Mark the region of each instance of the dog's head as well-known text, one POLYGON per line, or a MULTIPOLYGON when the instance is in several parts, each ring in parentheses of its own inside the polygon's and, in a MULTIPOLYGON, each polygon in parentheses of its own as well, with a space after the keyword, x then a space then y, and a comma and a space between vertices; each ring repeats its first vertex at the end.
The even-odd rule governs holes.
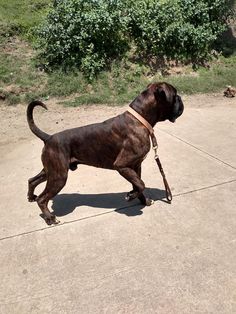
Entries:
POLYGON ((181 97, 177 94, 177 90, 171 85, 165 82, 160 83, 152 83, 148 85, 146 90, 141 93, 131 104, 131 108, 132 107, 138 111, 145 118, 153 125, 159 121, 169 120, 169 121, 173 122, 183 113, 184 107, 181 97))
POLYGON ((145 90, 129 105, 140 114, 153 126, 160 121, 168 120, 173 122, 183 113, 184 107, 181 97, 177 94, 177 90, 171 85, 165 82, 158 83, 153 83, 149 84, 145 90))
POLYGON ((167 83, 163 82, 159 83, 155 83, 151 84, 148 86, 148 90, 152 93, 153 93, 156 101, 156 108, 158 112, 158 121, 163 121, 168 119, 169 121, 173 122, 183 113, 184 107, 181 97, 177 94, 177 90, 171 85, 167 83))

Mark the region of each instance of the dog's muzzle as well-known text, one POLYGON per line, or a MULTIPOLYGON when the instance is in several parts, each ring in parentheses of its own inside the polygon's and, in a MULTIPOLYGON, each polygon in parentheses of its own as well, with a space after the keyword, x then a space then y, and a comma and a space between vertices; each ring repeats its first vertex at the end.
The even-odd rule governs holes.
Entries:
POLYGON ((176 101, 174 105, 174 109, 172 114, 170 118, 169 119, 170 122, 174 123, 179 116, 181 116, 184 110, 184 106, 181 98, 178 94, 176 97, 176 101))

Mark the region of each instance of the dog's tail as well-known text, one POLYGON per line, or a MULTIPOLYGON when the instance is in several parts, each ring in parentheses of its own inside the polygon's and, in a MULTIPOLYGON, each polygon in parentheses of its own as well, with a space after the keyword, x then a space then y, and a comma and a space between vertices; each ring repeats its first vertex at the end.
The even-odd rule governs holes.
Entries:
POLYGON ((28 105, 27 110, 27 119, 30 130, 38 137, 45 142, 50 136, 50 135, 40 130, 35 124, 33 118, 33 110, 36 106, 40 106, 47 110, 47 108, 45 104, 40 101, 33 101, 28 105))

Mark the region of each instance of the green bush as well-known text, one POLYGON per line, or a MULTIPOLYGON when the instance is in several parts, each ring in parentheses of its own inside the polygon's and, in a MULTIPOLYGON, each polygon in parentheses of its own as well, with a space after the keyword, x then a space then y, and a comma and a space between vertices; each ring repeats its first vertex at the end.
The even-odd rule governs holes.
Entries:
POLYGON ((217 37, 225 29, 227 18, 231 15, 232 0, 226 0, 98 0, 54 0, 53 5, 47 16, 45 23, 39 28, 39 47, 42 51, 41 58, 48 68, 59 67, 66 68, 77 67, 81 70, 90 78, 94 77, 99 71, 110 66, 113 60, 122 58, 129 49, 135 45, 137 54, 145 58, 150 57, 172 60, 199 63, 209 58, 213 44, 217 37))
POLYGON ((159 1, 147 0, 145 1, 129 1, 130 10, 129 8, 131 36, 134 40, 141 55, 163 57, 161 58, 173 59, 183 61, 199 62, 208 58, 210 54, 212 46, 218 35, 222 33, 226 26, 226 22, 232 11, 232 1, 226 0, 173 0, 159 1))
POLYGON ((125 16, 123 16, 121 10, 122 6, 119 1, 105 0, 66 0, 62 1, 54 1, 53 7, 47 17, 44 25, 40 27, 38 34, 40 39, 39 46, 42 50, 41 56, 48 67, 61 66, 65 69, 75 66, 81 69, 85 74, 91 78, 102 69, 108 66, 112 60, 122 57, 128 48, 128 41, 124 34, 127 23, 125 16))

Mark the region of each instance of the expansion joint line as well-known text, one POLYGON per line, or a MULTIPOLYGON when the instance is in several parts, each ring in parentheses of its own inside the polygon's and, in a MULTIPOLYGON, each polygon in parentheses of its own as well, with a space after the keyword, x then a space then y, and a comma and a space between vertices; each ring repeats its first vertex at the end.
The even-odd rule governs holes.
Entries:
MULTIPOLYGON (((55 228, 59 228, 63 226, 77 222, 84 220, 86 220, 109 214, 116 212, 136 206, 141 206, 139 205, 130 205, 121 208, 115 209, 101 213, 73 220, 56 225, 55 226, 45 227, 39 229, 31 230, 29 231, 0 238, 0 241, 16 238, 22 236, 36 233, 42 231, 55 228)), ((205 190, 224 185, 229 184, 236 182, 236 179, 234 179, 229 181, 220 183, 214 185, 208 186, 201 188, 180 193, 173 195, 173 197, 178 197, 184 195, 190 194, 196 192, 205 190)))
POLYGON ((193 148, 194 148, 194 149, 199 151, 206 155, 207 155, 213 159, 214 159, 219 162, 235 170, 236 170, 236 167, 233 166, 217 157, 207 152, 192 144, 186 141, 179 137, 168 132, 158 128, 158 130, 174 138, 175 138, 193 148))

